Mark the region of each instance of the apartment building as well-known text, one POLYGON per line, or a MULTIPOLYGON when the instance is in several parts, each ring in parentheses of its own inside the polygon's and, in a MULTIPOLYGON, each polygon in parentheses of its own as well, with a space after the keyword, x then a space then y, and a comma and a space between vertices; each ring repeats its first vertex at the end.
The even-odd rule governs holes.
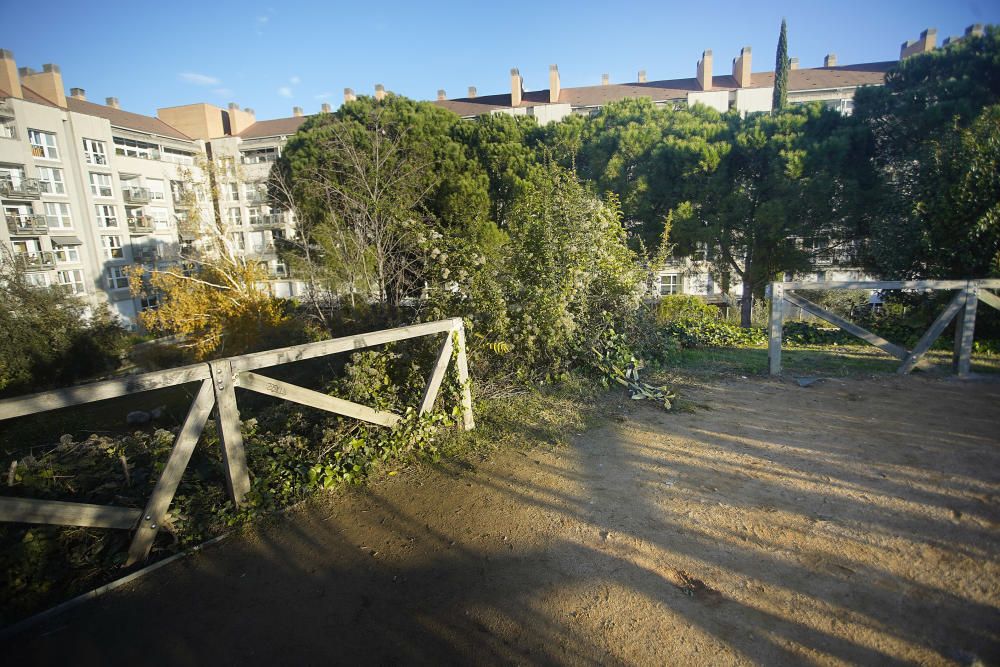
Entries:
MULTIPOLYGON (((184 268, 185 250, 197 251, 199 241, 189 221, 217 222, 236 251, 259 261, 268 270, 268 286, 276 296, 295 297, 305 290, 278 257, 276 242, 296 234, 293 214, 270 207, 263 188, 271 166, 307 117, 296 106, 291 117, 257 121, 254 111, 231 103, 226 109, 203 103, 158 109, 156 117, 127 112, 111 97, 102 104, 88 101, 84 90, 73 87, 67 97, 59 67, 45 64, 41 72, 17 67, 12 53, 0 49, 0 200, 6 224, 0 227, 0 239, 36 286, 60 285, 95 302, 108 302, 126 325, 136 327, 138 312, 157 305, 156 295, 134 297, 128 289, 127 268, 135 265, 184 268)), ((660 105, 706 105, 722 111, 770 111, 774 72, 752 72, 752 51, 745 46, 732 61, 731 74, 716 75, 712 51, 704 51, 692 79, 649 81, 642 71, 635 82, 612 84, 606 74, 600 86, 561 88, 558 67, 550 66, 548 90, 526 91, 519 70, 512 70, 510 94, 478 96, 474 87, 465 98, 450 99, 440 90, 436 103, 468 119, 490 112, 532 116, 541 124, 575 114, 592 114, 614 100, 645 97, 660 105)), ((791 104, 819 101, 850 114, 853 96, 859 86, 884 84, 885 74, 896 61, 839 66, 833 53, 818 68, 801 69, 793 57, 788 97, 791 104)), ((660 266, 654 277, 653 292, 698 294, 709 300, 726 300, 704 252, 660 266)), ((815 279, 853 279, 860 275, 841 248, 827 251, 816 245, 815 279)), ((936 30, 930 29, 900 47, 900 59, 936 48, 936 30)), ((982 34, 982 26, 970 26, 965 35, 982 34)), ((375 99, 385 98, 385 87, 375 86, 375 99)), ((345 89, 344 101, 356 99, 352 89, 345 89)), ((728 292, 738 298, 738 285, 728 292)))
MULTIPOLYGON (((561 87, 558 65, 550 65, 548 74, 549 88, 526 92, 523 78, 518 68, 510 69, 510 93, 479 96, 475 87, 469 87, 466 97, 448 99, 445 90, 439 90, 436 103, 466 118, 497 113, 532 116, 541 124, 560 120, 572 114, 592 115, 609 103, 625 99, 649 98, 659 106, 681 107, 701 104, 723 112, 734 110, 744 113, 771 111, 774 81, 774 71, 752 71, 753 54, 750 46, 746 46, 733 58, 728 72, 717 70, 712 50, 705 50, 695 65, 695 76, 690 78, 649 81, 645 71, 639 71, 635 82, 611 83, 609 75, 604 74, 600 85, 577 87, 561 87)), ((791 105, 819 101, 846 114, 852 113, 854 92, 861 86, 884 85, 885 74, 897 61, 839 65, 835 54, 828 54, 822 67, 801 68, 797 58, 791 58, 788 86, 788 100, 791 105)), ((923 32, 918 40, 904 42, 900 48, 900 59, 933 50, 936 45, 937 31, 932 28, 923 32)), ((983 34, 983 25, 973 25, 966 30, 966 36, 983 34)), ((954 37, 944 41, 945 45, 962 38, 954 37)))
POLYGON ((267 265, 270 289, 278 296, 294 296, 302 290, 276 256, 274 241, 294 234, 294 221, 289 213, 270 210, 263 194, 263 182, 284 141, 305 119, 301 112, 287 120, 255 122, 252 110, 241 111, 233 104, 228 111, 207 104, 161 110, 156 118, 122 110, 114 97, 102 104, 87 101, 85 90, 73 87, 67 97, 59 68, 49 63, 41 72, 17 67, 12 53, 0 49, 0 198, 5 220, 0 239, 36 286, 60 285, 95 304, 106 301, 127 327, 138 328, 137 313, 157 305, 156 294, 136 296, 129 291, 127 272, 130 266, 186 269, 185 256, 197 248, 198 240, 188 221, 214 221, 218 210, 235 249, 267 265))
MULTIPOLYGON (((292 117, 272 120, 257 121, 253 109, 242 109, 232 102, 225 111, 208 103, 158 109, 158 118, 204 141, 213 167, 212 171, 217 195, 216 205, 232 246, 239 252, 260 262, 268 274, 270 290, 275 296, 289 298, 303 293, 304 285, 290 277, 288 267, 279 259, 275 241, 294 238, 295 221, 291 211, 281 211, 271 207, 266 194, 266 182, 272 165, 278 158, 287 139, 297 131, 306 118, 301 108, 295 106, 292 117)), ((330 112, 330 105, 324 104, 321 111, 330 112)))

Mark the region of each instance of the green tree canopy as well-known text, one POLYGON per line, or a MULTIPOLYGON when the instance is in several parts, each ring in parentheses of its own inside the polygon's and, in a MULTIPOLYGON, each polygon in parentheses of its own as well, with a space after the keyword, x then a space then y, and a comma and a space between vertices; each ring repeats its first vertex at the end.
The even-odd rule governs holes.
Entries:
POLYGON ((872 270, 888 277, 958 278, 996 273, 1000 243, 997 210, 1000 200, 996 185, 997 119, 995 105, 1000 104, 1000 28, 989 26, 982 37, 970 37, 932 52, 908 58, 887 74, 886 86, 860 89, 855 97, 855 117, 870 134, 870 157, 878 199, 869 219, 871 239, 865 259, 872 270))

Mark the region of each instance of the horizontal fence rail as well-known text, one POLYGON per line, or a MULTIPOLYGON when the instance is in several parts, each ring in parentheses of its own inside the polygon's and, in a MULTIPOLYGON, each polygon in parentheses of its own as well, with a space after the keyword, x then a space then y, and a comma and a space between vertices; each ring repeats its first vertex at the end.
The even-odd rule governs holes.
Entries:
POLYGON ((441 333, 447 333, 426 385, 419 412, 423 415, 432 409, 453 356, 461 390, 460 402, 463 429, 472 430, 474 426, 464 327, 461 317, 231 357, 224 359, 0 401, 0 420, 9 419, 198 381, 202 382, 175 440, 165 466, 144 509, 22 498, 0 497, 0 521, 134 530, 126 566, 146 559, 205 426, 214 409, 218 426, 227 488, 230 497, 238 506, 251 487, 241 431, 235 388, 253 391, 390 428, 402 419, 398 414, 382 411, 252 372, 259 369, 441 333))
POLYGON ((769 286, 770 300, 768 362, 770 375, 780 375, 783 325, 786 306, 793 306, 830 323, 882 350, 902 362, 897 372, 903 376, 915 368, 952 321, 957 318, 953 357, 954 370, 959 377, 968 377, 970 373, 976 311, 979 301, 1000 311, 1000 297, 988 290, 1000 289, 1000 279, 979 279, 973 280, 860 281, 805 282, 801 281, 774 282, 769 286), (797 290, 825 291, 839 289, 900 290, 934 291, 951 290, 956 292, 944 309, 918 341, 912 350, 907 350, 831 312, 793 292, 797 290))

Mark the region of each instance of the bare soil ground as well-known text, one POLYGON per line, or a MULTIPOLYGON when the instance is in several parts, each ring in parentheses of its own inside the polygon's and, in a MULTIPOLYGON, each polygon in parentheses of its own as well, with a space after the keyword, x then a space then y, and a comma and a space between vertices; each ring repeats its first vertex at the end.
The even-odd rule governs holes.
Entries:
POLYGON ((716 380, 684 392, 698 407, 688 414, 670 414, 616 399, 608 425, 579 435, 571 445, 498 452, 487 459, 417 467, 368 487, 326 495, 261 528, 246 532, 37 626, 4 646, 5 664, 409 664, 413 663, 596 664, 1000 663, 1000 383, 918 378, 828 381, 803 389, 790 380, 716 380))

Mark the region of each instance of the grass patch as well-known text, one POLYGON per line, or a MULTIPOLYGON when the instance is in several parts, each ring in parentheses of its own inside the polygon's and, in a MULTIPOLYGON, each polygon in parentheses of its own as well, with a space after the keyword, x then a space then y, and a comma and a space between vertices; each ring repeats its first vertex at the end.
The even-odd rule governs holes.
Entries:
MULTIPOLYGON (((845 345, 841 346, 801 346, 782 349, 783 375, 822 375, 836 377, 856 377, 894 374, 900 365, 899 361, 868 345, 845 345)), ((738 375, 755 376, 768 375, 768 357, 767 348, 735 347, 683 349, 672 353, 665 369, 668 375, 675 374, 706 378, 738 375)), ((927 363, 916 371, 943 374, 951 373, 951 352, 944 350, 932 350, 925 357, 927 363)), ((982 374, 1000 374, 1000 355, 973 355, 972 372, 982 374)))

